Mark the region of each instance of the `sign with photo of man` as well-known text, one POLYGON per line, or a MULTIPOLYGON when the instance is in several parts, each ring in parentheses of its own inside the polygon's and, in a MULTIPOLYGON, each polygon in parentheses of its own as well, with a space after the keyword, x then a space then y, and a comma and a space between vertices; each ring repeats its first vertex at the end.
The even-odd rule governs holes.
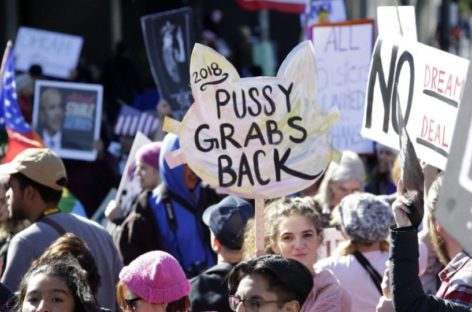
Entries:
POLYGON ((184 8, 180 9, 143 16, 141 21, 148 58, 151 68, 152 75, 162 97, 171 104, 174 118, 181 120, 193 101, 190 85, 190 79, 189 66, 191 50, 195 42, 195 38, 193 12, 191 8, 184 8))
POLYGON ((94 142, 99 139, 100 133, 100 125, 102 109, 102 101, 103 89, 101 85, 91 84, 58 82, 54 81, 38 80, 35 85, 35 97, 33 115, 33 127, 41 137, 46 146, 58 153, 62 158, 85 160, 92 161, 96 159, 97 153, 94 142))

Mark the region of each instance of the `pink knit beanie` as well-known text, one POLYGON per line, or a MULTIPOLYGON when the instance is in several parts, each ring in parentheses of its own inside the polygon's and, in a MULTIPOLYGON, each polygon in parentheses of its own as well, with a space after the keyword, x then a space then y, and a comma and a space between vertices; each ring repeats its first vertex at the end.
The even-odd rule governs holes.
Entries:
POLYGON ((190 284, 186 277, 184 272, 177 260, 171 255, 162 251, 151 251, 140 256, 134 260, 127 266, 122 269, 119 275, 120 280, 131 290, 138 296, 148 302, 160 304, 173 302, 187 295, 190 291, 190 284))
POLYGON ((139 162, 145 163, 149 165, 157 170, 159 170, 159 157, 161 146, 161 142, 151 142, 153 143, 149 143, 142 146, 137 150, 135 159, 141 161, 139 162))

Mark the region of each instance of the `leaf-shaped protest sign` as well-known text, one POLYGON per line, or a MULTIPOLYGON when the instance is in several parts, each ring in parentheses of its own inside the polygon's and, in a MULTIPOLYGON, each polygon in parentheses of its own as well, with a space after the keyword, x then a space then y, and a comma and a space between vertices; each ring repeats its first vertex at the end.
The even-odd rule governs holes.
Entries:
POLYGON ((297 46, 286 58, 275 77, 240 78, 234 67, 223 57, 212 49, 196 43, 192 54, 190 69, 192 93, 195 101, 180 124, 175 121, 167 122, 166 129, 179 135, 181 148, 167 159, 172 164, 187 163, 196 174, 210 185, 225 192, 248 198, 272 198, 296 192, 309 186, 322 174, 331 158, 331 146, 328 132, 329 128, 337 118, 337 111, 325 114, 316 100, 316 70, 313 46, 308 40, 297 46))

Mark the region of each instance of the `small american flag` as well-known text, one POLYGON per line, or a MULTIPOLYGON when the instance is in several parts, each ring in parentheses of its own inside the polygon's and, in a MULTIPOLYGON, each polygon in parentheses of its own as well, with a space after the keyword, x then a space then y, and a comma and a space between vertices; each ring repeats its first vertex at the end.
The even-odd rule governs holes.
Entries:
POLYGON ((120 112, 114 131, 115 135, 130 136, 135 136, 138 131, 140 131, 144 134, 149 137, 157 128, 159 124, 158 118, 150 113, 141 111, 126 105, 123 105, 120 112))
POLYGON ((2 62, 2 67, 0 75, 0 127, 5 127, 8 135, 8 145, 7 152, 2 161, 4 163, 11 161, 15 156, 26 148, 37 147, 44 147, 44 144, 39 136, 25 120, 18 105, 17 98, 15 76, 15 70, 13 57, 13 53, 11 53, 11 42, 8 42, 2 62))
POLYGON ((13 131, 20 133, 25 133, 32 132, 32 128, 25 120, 19 108, 17 101, 17 97, 15 77, 15 71, 13 59, 13 53, 8 53, 0 87, 0 111, 0 126, 6 127, 13 131))

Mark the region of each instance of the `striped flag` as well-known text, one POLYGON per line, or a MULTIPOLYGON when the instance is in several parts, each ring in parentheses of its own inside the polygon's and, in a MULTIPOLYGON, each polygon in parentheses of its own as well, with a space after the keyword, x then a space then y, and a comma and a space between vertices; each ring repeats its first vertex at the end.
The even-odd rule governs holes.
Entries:
POLYGON ((243 8, 248 10, 252 10, 271 9, 280 11, 288 13, 304 13, 307 2, 307 0, 269 0, 271 1, 263 0, 236 0, 237 3, 243 8))
POLYGON ((26 148, 37 147, 45 147, 40 137, 25 120, 22 114, 17 101, 17 97, 15 77, 15 70, 13 56, 11 49, 11 42, 8 42, 2 63, 0 87, 0 126, 5 127, 8 135, 8 145, 7 152, 3 160, 4 163, 11 161, 15 156, 26 148))
POLYGON ((159 119, 151 113, 141 111, 126 105, 123 105, 120 112, 114 131, 115 135, 126 136, 135 136, 138 131, 140 131, 144 134, 149 137, 157 128, 159 124, 159 119))

